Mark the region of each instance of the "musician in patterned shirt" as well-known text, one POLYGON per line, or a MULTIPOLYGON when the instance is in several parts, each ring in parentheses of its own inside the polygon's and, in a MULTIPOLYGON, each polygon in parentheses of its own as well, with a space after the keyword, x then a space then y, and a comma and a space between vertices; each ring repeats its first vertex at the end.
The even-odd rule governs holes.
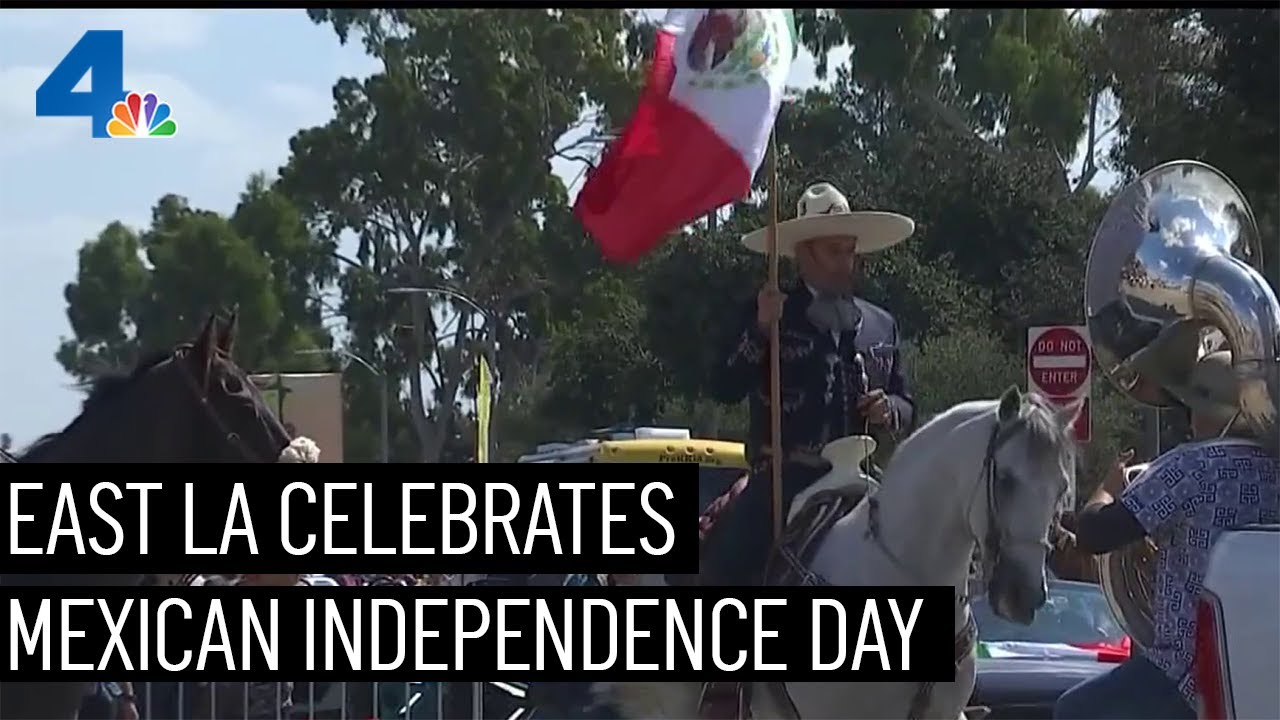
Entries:
POLYGON ((1076 545, 1094 555, 1107 553, 1149 536, 1158 546, 1153 606, 1155 630, 1154 643, 1146 655, 1136 654, 1123 664, 1062 694, 1055 709, 1055 717, 1073 720, 1125 718, 1130 720, 1196 718, 1197 698, 1193 679, 1195 611, 1213 543, 1222 532, 1248 524, 1280 522, 1279 459, 1258 442, 1236 411, 1238 388, 1229 353, 1219 352, 1204 357, 1194 370, 1189 387, 1179 394, 1190 409, 1194 439, 1162 455, 1125 488, 1124 469, 1133 452, 1124 453, 1077 519, 1076 545))

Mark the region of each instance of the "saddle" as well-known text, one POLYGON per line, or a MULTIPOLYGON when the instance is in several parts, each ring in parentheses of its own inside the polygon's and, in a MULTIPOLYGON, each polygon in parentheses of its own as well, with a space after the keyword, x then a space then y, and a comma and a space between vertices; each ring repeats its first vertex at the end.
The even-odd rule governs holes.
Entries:
MULTIPOLYGON (((804 507, 815 494, 822 491, 838 489, 847 486, 860 487, 865 494, 868 485, 860 467, 877 450, 876 440, 868 436, 849 436, 827 443, 820 454, 832 465, 830 471, 796 496, 789 508, 787 522, 792 521, 800 508, 804 507)), ((747 486, 751 475, 745 474, 723 493, 711 502, 699 517, 699 541, 707 537, 725 511, 747 486)))
MULTIPOLYGON (((799 508, 799 496, 791 517, 778 543, 773 548, 764 575, 766 586, 800 586, 822 584, 826 581, 809 570, 809 565, 820 542, 835 523, 854 509, 873 485, 861 482, 813 492, 799 508)), ((703 720, 745 720, 750 717, 750 700, 753 684, 728 681, 704 682, 699 704, 699 717, 703 720)), ((783 693, 783 699, 789 702, 782 687, 775 682, 766 685, 770 692, 783 693)))
POLYGON ((828 473, 796 496, 788 510, 787 523, 792 523, 802 508, 806 507, 811 499, 820 492, 847 488, 858 489, 865 495, 870 486, 862 470, 863 463, 875 454, 877 447, 875 439, 869 436, 849 436, 827 443, 821 452, 821 456, 831 464, 832 468, 828 473))

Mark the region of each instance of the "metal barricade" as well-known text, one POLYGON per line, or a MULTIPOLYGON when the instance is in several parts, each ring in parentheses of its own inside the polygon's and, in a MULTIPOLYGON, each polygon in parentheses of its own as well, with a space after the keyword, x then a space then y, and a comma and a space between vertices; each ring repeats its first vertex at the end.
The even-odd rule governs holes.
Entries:
MULTIPOLYGON (((501 683, 378 682, 288 683, 271 682, 253 683, 240 682, 196 683, 166 682, 135 684, 136 705, 140 720, 518 720, 529 710, 522 704, 526 694, 521 684, 501 683), (489 708, 499 713, 486 712, 486 694, 495 694, 511 699, 501 708, 489 708), (447 704, 447 694, 466 698, 465 708, 447 704)), ((112 718, 99 718, 81 714, 81 720, 116 720, 112 718)))
MULTIPOLYGON (((184 682, 138 683, 134 686, 135 703, 140 720, 519 720, 531 710, 526 704, 527 687, 524 683, 356 682, 334 682, 318 683, 300 682, 184 682), (495 706, 486 707, 488 697, 503 700, 495 706)), ((484 575, 439 576, 439 584, 462 585, 506 584, 484 575)), ((591 584, 591 580, 601 576, 569 576, 560 581, 567 585, 591 584)), ((100 718, 82 714, 79 720, 116 720, 116 716, 100 718)))

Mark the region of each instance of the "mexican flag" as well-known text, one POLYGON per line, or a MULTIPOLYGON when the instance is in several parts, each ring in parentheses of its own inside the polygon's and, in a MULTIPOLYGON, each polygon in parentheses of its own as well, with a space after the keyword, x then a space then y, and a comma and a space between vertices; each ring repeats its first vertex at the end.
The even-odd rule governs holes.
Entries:
POLYGON ((598 243, 607 260, 632 263, 654 249, 674 230, 711 211, 747 195, 753 175, 763 161, 798 44, 792 11, 779 9, 671 9, 659 30, 649 79, 634 116, 589 176, 575 203, 574 214, 598 243))
POLYGON ((977 650, 977 657, 982 658, 1080 658, 1095 659, 1098 652, 1072 646, 1068 644, 1009 641, 997 641, 995 642, 979 642, 977 650))
POLYGON ((1066 644, 1011 641, 979 642, 975 655, 980 658, 1031 658, 1052 659, 1079 658, 1097 660, 1101 662, 1121 662, 1129 657, 1131 648, 1127 637, 1123 640, 1115 643, 1106 642, 1066 644))

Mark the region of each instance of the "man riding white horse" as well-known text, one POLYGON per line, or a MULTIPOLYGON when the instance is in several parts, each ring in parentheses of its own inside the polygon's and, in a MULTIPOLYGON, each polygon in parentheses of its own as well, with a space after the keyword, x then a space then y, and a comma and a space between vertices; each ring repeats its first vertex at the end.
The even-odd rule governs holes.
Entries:
MULTIPOLYGON (((777 225, 778 255, 795 259, 800 278, 784 290, 767 286, 741 310, 715 376, 714 389, 718 401, 736 403, 750 396, 751 425, 747 448, 752 480, 725 511, 706 540, 701 582, 708 585, 750 584, 764 567, 770 547, 770 535, 756 530, 769 513, 771 465, 768 348, 772 323, 777 318, 780 332, 783 507, 832 468, 821 452, 828 442, 852 435, 878 435, 882 441, 904 436, 914 427, 915 413, 897 350, 898 332, 895 320, 887 311, 853 295, 855 277, 865 254, 881 251, 911 237, 915 224, 910 218, 890 212, 851 212, 846 197, 830 184, 820 183, 807 188, 798 204, 798 217, 777 225)), ((766 252, 765 228, 743 237, 745 246, 756 252, 766 252)))

